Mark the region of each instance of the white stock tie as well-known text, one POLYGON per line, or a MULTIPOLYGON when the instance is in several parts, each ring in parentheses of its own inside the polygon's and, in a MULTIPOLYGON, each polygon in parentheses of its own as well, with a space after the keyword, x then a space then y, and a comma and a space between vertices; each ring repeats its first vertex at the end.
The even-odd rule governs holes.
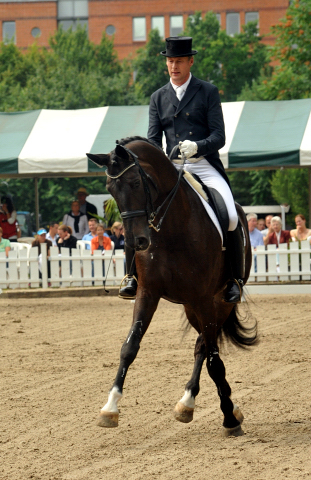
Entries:
POLYGON ((176 90, 176 95, 179 101, 181 101, 182 98, 184 94, 184 90, 182 88, 178 87, 176 90))

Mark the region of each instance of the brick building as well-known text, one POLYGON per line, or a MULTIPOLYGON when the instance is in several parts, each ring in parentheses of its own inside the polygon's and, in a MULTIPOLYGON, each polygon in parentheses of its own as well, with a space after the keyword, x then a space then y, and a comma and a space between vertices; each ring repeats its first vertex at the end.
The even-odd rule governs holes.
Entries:
POLYGON ((100 42, 103 32, 114 36, 114 44, 120 59, 135 53, 137 49, 145 44, 150 28, 158 28, 163 37, 178 35, 184 28, 188 17, 196 11, 202 11, 202 15, 211 10, 216 13, 222 29, 226 30, 228 34, 233 34, 241 31, 241 26, 249 21, 258 20, 260 35, 266 35, 264 42, 271 45, 274 40, 270 33, 270 27, 283 17, 289 4, 289 0, 186 0, 172 0, 168 2, 164 0, 8 0, 0 0, 0 39, 6 41, 13 39, 18 47, 25 48, 33 43, 36 38, 39 45, 48 46, 48 38, 56 30, 58 25, 62 24, 64 29, 77 26, 77 22, 87 26, 90 40, 96 43, 100 42))

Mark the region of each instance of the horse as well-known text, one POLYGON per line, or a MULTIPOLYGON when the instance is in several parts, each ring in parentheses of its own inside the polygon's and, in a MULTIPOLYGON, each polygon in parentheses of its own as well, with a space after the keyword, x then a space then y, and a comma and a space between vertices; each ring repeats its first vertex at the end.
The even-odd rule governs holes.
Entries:
MULTIPOLYGON (((184 394, 174 409, 175 419, 185 423, 192 421, 195 405, 195 399, 199 392, 200 375, 205 359, 208 373, 216 385, 224 418, 223 423, 224 436, 244 434, 241 427, 243 416, 240 410, 231 400, 231 389, 226 379, 224 364, 219 355, 219 343, 224 337, 243 349, 255 345, 257 338, 256 320, 248 327, 237 317, 237 305, 223 302, 223 291, 230 276, 220 234, 206 212, 199 197, 177 171, 173 164, 159 147, 143 137, 128 137, 118 142, 114 150, 108 154, 87 154, 88 158, 101 167, 106 166, 107 189, 115 199, 124 222, 126 244, 135 250, 135 258, 138 277, 138 286, 131 328, 121 350, 119 367, 106 404, 101 410, 98 425, 104 427, 117 427, 119 422, 118 402, 121 398, 124 383, 128 369, 136 357, 141 343, 161 298, 183 305, 188 322, 198 333, 194 353, 194 366, 192 376, 186 385, 184 394)), ((245 285, 249 275, 251 264, 251 252, 247 221, 242 208, 236 204, 245 240, 245 272, 243 280, 245 285)))

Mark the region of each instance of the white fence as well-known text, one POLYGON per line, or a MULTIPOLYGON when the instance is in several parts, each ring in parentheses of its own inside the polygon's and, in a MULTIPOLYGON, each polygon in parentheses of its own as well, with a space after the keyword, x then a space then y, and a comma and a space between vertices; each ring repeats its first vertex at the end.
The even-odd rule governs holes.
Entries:
MULTIPOLYGON (((20 248, 10 251, 7 259, 4 252, 0 252, 0 289, 51 287, 88 286, 102 286, 107 273, 106 285, 119 285, 124 276, 125 266, 123 250, 119 250, 113 255, 111 250, 102 255, 101 251, 95 251, 93 256, 90 250, 80 249, 73 249, 71 257, 67 248, 63 248, 60 255, 57 247, 51 247, 49 260, 47 260, 46 247, 43 243, 41 262, 38 261, 38 248, 20 248)), ((281 244, 278 249, 273 245, 257 247, 253 252, 253 260, 249 282, 286 282, 311 281, 311 266, 310 261, 311 247, 309 242, 305 241, 300 245, 296 242, 290 244, 288 249, 287 244, 281 244)))
POLYGON ((89 286, 102 286, 106 277, 106 285, 119 285, 125 274, 125 259, 123 250, 116 250, 114 256, 112 250, 105 251, 103 256, 101 251, 95 251, 92 255, 90 250, 82 249, 72 249, 71 256, 68 248, 62 248, 60 255, 57 247, 51 247, 49 260, 47 257, 46 244, 41 245, 41 256, 39 261, 38 256, 38 247, 11 250, 7 259, 4 252, 0 252, 0 289, 13 288, 37 288, 41 286, 44 288, 50 287, 89 286))
POLYGON ((310 262, 311 246, 308 240, 300 242, 291 242, 288 247, 287 244, 280 244, 278 248, 274 245, 260 246, 253 250, 253 259, 249 282, 266 282, 311 281, 311 275, 310 262))

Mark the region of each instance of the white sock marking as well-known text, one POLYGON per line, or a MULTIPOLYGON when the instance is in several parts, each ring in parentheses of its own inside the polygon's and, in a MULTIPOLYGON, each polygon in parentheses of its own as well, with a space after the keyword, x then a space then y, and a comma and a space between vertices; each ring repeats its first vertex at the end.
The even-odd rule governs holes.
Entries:
POLYGON ((191 395, 191 391, 189 390, 185 390, 185 394, 184 395, 180 401, 182 404, 189 408, 193 408, 194 410, 195 404, 195 397, 194 399, 191 395))
POLYGON ((122 394, 119 391, 117 387, 113 387, 109 394, 108 401, 105 405, 101 410, 102 411, 116 413, 118 413, 118 409, 117 402, 122 398, 122 394))

